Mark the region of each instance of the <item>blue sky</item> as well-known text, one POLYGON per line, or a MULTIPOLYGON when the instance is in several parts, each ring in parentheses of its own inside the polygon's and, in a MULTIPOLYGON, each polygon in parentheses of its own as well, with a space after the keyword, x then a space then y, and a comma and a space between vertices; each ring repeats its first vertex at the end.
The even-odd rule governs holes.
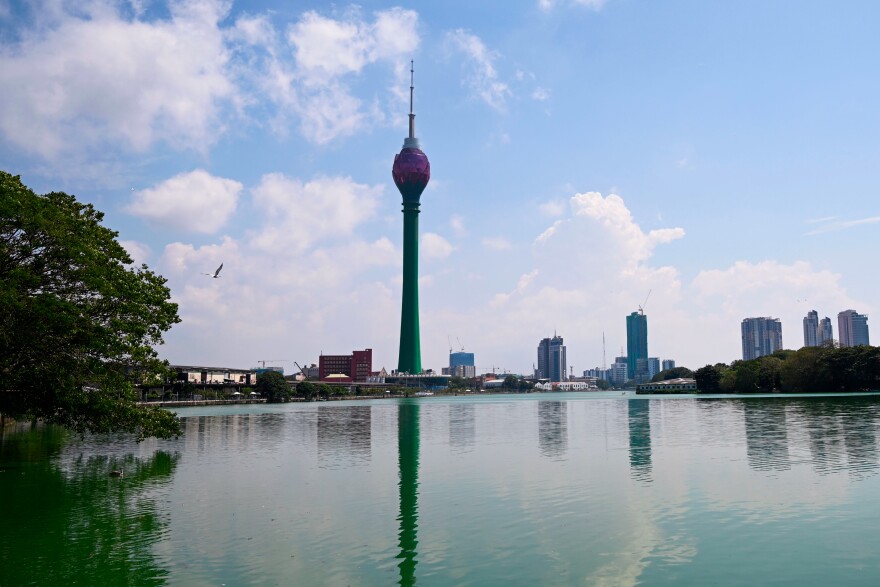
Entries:
POLYGON ((251 366, 262 358, 314 363, 319 355, 372 347, 376 367, 396 368, 400 303, 402 214, 389 169, 406 133, 409 59, 416 60, 416 130, 432 165, 432 181, 422 197, 421 291, 423 365, 437 369, 446 364, 447 340, 477 354, 478 368, 530 372, 538 340, 556 331, 565 338, 575 372, 602 364, 602 332, 606 334, 608 363, 625 343, 625 317, 648 296, 649 354, 693 367, 740 358, 739 323, 745 316, 781 317, 786 348, 802 345, 801 318, 810 308, 833 318, 844 308, 873 313, 880 281, 873 259, 880 243, 880 178, 877 4, 872 2, 729 2, 604 0, 329 4, 313 2, 111 1, 18 3, 0 1, 0 165, 39 192, 62 189, 98 206, 136 259, 166 276, 184 321, 169 332, 161 354, 174 363, 251 366), (222 279, 204 277, 222 262, 222 279))

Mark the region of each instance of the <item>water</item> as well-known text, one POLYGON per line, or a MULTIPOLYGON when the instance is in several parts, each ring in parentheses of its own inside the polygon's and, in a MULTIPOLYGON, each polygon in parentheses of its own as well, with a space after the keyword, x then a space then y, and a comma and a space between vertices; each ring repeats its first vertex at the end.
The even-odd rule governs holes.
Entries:
POLYGON ((139 445, 119 436, 80 438, 49 427, 6 432, 0 447, 0 585, 395 585, 875 585, 880 583, 880 485, 877 436, 880 396, 724 398, 648 398, 608 393, 414 399, 181 409, 185 434, 177 441, 148 441, 139 445), (123 469, 124 478, 108 476, 114 470, 123 469))

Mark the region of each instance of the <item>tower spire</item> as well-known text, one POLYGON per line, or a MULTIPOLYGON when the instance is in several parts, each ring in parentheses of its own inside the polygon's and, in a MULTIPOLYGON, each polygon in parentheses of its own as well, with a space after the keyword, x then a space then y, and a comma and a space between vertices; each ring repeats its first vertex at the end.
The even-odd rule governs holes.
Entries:
POLYGON ((410 97, 409 127, 409 139, 414 141, 415 137, 414 128, 414 123, 415 115, 413 109, 414 80, 414 60, 411 60, 411 74, 410 97))

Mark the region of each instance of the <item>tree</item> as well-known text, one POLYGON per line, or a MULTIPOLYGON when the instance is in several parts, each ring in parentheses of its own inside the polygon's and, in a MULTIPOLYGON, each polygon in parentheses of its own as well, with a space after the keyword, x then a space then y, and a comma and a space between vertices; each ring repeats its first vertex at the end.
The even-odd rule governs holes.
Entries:
POLYGON ((263 372, 258 375, 255 390, 270 403, 281 402, 289 398, 290 394, 290 387, 282 374, 276 371, 271 370, 263 372))
POLYGON ((167 438, 181 433, 175 414, 161 409, 138 406, 133 384, 162 378, 167 365, 160 361, 153 347, 162 343, 162 334, 178 322, 177 305, 169 302, 170 294, 164 279, 144 266, 131 268, 132 259, 116 239, 117 233, 101 225, 104 214, 64 193, 36 194, 14 176, 0 170, 0 366, 0 413, 16 419, 41 419, 82 433, 120 431, 135 432, 139 440, 151 436, 167 438))
POLYGON ((676 367, 674 368, 665 370, 658 373, 652 377, 651 381, 655 382, 679 378, 691 378, 695 375, 691 370, 685 367, 676 367))
POLYGON ((610 384, 607 380, 603 379, 597 379, 596 384, 597 388, 601 390, 607 390, 611 388, 610 384))
POLYGON ((509 389, 517 389, 519 381, 517 377, 513 375, 507 375, 504 379, 502 384, 504 388, 509 389))
POLYGON ((698 390, 703 393, 717 393, 721 391, 721 386, 722 370, 719 365, 714 366, 710 365, 706 365, 695 372, 694 377, 696 384, 698 390))
POLYGON ((308 381, 302 381, 297 384, 296 389, 296 394, 303 396, 306 400, 310 400, 318 394, 317 386, 313 383, 308 381))

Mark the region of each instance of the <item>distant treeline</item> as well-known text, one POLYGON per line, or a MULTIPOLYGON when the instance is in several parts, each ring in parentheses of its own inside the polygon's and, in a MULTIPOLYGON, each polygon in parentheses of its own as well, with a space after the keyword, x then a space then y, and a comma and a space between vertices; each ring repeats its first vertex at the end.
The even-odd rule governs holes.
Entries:
POLYGON ((698 389, 703 393, 761 393, 780 392, 791 393, 850 392, 880 390, 880 347, 864 345, 853 347, 806 347, 796 351, 782 350, 770 355, 747 361, 735 361, 729 365, 725 364, 708 365, 695 371, 694 375, 698 389))

